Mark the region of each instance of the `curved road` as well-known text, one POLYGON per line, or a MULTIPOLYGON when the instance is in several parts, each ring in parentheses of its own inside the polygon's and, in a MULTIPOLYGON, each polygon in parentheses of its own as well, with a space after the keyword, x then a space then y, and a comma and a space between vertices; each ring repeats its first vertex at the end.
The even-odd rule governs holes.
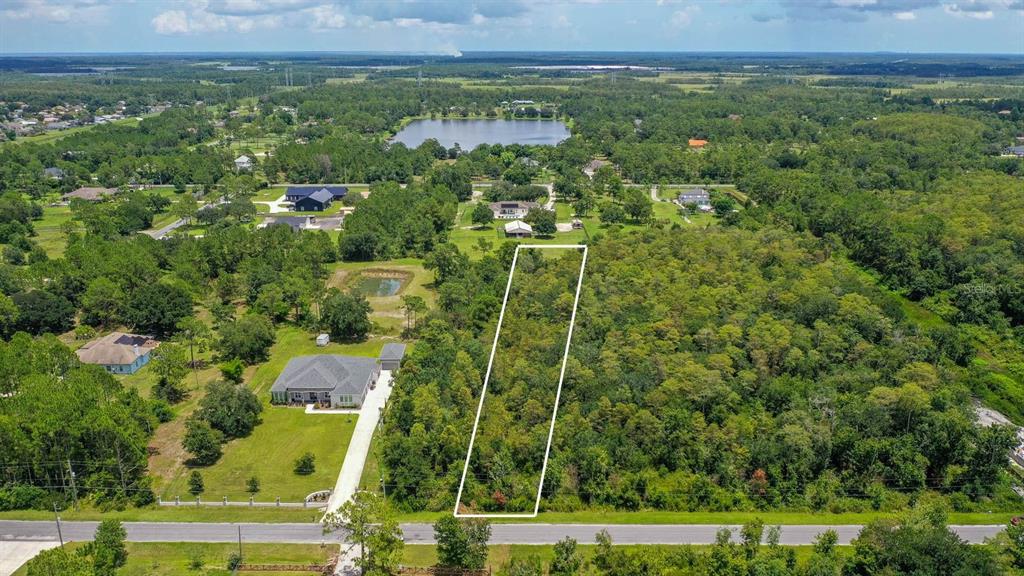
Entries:
MULTIPOLYGON (((525 524, 492 524, 491 544, 552 544, 568 536, 582 543, 594 543, 594 534, 603 529, 607 530, 616 544, 712 544, 721 525, 639 525, 525 524)), ((240 526, 243 542, 306 543, 342 542, 346 533, 336 532, 324 535, 319 524, 298 524, 125 522, 128 540, 138 542, 236 542, 240 526)), ((805 545, 813 543, 818 534, 830 529, 838 532, 839 544, 848 544, 861 529, 861 525, 783 525, 779 542, 784 545, 805 545)), ((55 521, 0 521, 0 541, 56 541, 58 537, 55 521)), ((949 527, 967 542, 979 545, 1005 528, 1001 525, 956 525, 949 527)), ((423 523, 401 524, 406 544, 435 544, 432 525, 423 523)), ((91 540, 99 522, 61 522, 64 540, 91 540)), ((726 526, 734 530, 734 539, 738 538, 738 526, 726 526)))

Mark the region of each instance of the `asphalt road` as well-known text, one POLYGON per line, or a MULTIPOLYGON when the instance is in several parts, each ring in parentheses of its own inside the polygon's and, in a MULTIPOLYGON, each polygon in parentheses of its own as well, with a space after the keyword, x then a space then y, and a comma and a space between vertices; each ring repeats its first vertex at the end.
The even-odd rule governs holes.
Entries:
MULTIPOLYGON (((616 544, 713 544, 719 525, 635 525, 527 524, 493 524, 491 544, 552 544, 569 535, 581 543, 593 543, 595 534, 602 529, 607 530, 616 544)), ((130 541, 141 542, 237 542, 240 527, 243 542, 302 543, 341 542, 345 533, 339 532, 324 535, 319 524, 199 523, 125 522, 124 526, 130 541)), ((862 528, 858 525, 790 525, 781 527, 780 543, 784 545, 804 545, 812 543, 818 534, 830 529, 838 533, 840 544, 847 544, 862 528)), ((58 537, 55 521, 0 521, 0 541, 55 541, 58 537)), ((1002 530, 1002 525, 950 526, 959 536, 968 542, 978 544, 1002 530)), ((91 539, 99 522, 61 522, 64 541, 91 539)), ((433 530, 431 524, 401 524, 407 544, 434 544, 433 530)), ((729 526, 737 536, 739 526, 729 526)))

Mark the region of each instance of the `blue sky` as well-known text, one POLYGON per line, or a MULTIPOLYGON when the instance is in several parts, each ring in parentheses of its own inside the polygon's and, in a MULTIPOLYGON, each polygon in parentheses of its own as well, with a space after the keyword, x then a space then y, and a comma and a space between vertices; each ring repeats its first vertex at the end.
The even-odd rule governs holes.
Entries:
POLYGON ((0 0, 0 53, 24 52, 297 51, 386 51, 455 53, 465 50, 847 51, 1002 53, 1024 54, 1024 0, 656 0, 135 0, 0 0))

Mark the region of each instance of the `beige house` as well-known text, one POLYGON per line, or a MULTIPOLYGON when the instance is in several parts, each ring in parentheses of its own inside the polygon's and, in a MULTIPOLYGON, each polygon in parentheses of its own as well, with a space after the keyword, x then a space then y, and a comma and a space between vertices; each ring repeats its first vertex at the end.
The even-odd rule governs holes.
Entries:
POLYGON ((114 332, 103 337, 90 341, 77 350, 76 354, 81 362, 103 366, 108 372, 116 374, 133 374, 150 361, 152 350, 159 346, 159 342, 150 336, 124 333, 120 332, 114 332))

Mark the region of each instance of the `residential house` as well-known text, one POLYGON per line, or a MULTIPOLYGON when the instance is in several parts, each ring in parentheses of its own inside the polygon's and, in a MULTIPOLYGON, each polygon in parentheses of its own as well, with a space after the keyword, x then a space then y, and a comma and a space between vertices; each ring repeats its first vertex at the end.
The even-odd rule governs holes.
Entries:
POLYGON ((339 200, 345 197, 348 192, 348 188, 344 186, 334 185, 318 185, 314 186, 290 186, 286 189, 285 198, 286 201, 294 203, 319 191, 324 190, 331 194, 333 200, 339 200))
POLYGON ((536 202, 522 201, 501 201, 494 202, 489 205, 495 219, 507 220, 523 219, 531 209, 539 208, 540 204, 536 202))
POLYGON ((337 355, 316 355, 295 357, 290 360, 271 388, 271 401, 275 404, 315 404, 333 407, 360 408, 365 400, 367 393, 375 384, 385 363, 393 367, 396 356, 400 363, 403 347, 386 350, 388 357, 374 358, 337 355))
POLYGON ((397 371, 405 354, 406 345, 402 343, 386 343, 382 348, 380 355, 381 369, 391 371, 397 371))
POLYGON ((524 165, 529 168, 537 168, 541 165, 539 162, 531 158, 527 157, 523 157, 518 160, 524 165))
POLYGON ((694 204, 702 211, 711 211, 712 209, 709 192, 703 188, 694 188, 681 192, 678 196, 677 200, 680 205, 684 205, 694 204))
POLYGON ((249 156, 245 155, 241 155, 234 160, 235 167, 237 171, 251 171, 253 167, 253 160, 249 156))
POLYGON ((1015 156, 1019 158, 1024 158, 1024 145, 1018 145, 1016 146, 1012 146, 1005 149, 1004 152, 1005 155, 1015 156))
POLYGON ((43 170, 43 176, 47 178, 58 180, 62 180, 65 176, 65 172, 61 168, 55 167, 48 167, 43 170))
POLYGON ((316 218, 313 216, 269 216, 256 227, 261 228, 277 225, 284 225, 289 226, 295 232, 315 228, 316 218))
POLYGON ((528 224, 520 220, 515 220, 505 224, 504 229, 506 237, 515 238, 523 238, 532 236, 532 227, 528 224))
POLYGON ((61 197, 65 201, 69 201, 74 198, 92 202, 101 200, 106 197, 116 195, 117 189, 113 188, 91 187, 81 187, 73 191, 65 194, 61 197))
POLYGON ((705 147, 708 143, 708 141, 703 139, 688 139, 688 147, 696 149, 701 149, 705 147))
POLYGON ((599 168, 610 164, 610 162, 603 160, 595 159, 590 162, 584 167, 582 171, 587 177, 592 179, 599 168))
POLYGON ((322 188, 293 202, 295 211, 311 212, 320 212, 328 209, 334 199, 334 195, 326 189, 322 188))
POLYGON ((106 336, 88 342, 75 352, 82 363, 99 365, 112 374, 133 374, 150 361, 152 351, 160 344, 150 336, 114 332, 106 336))

